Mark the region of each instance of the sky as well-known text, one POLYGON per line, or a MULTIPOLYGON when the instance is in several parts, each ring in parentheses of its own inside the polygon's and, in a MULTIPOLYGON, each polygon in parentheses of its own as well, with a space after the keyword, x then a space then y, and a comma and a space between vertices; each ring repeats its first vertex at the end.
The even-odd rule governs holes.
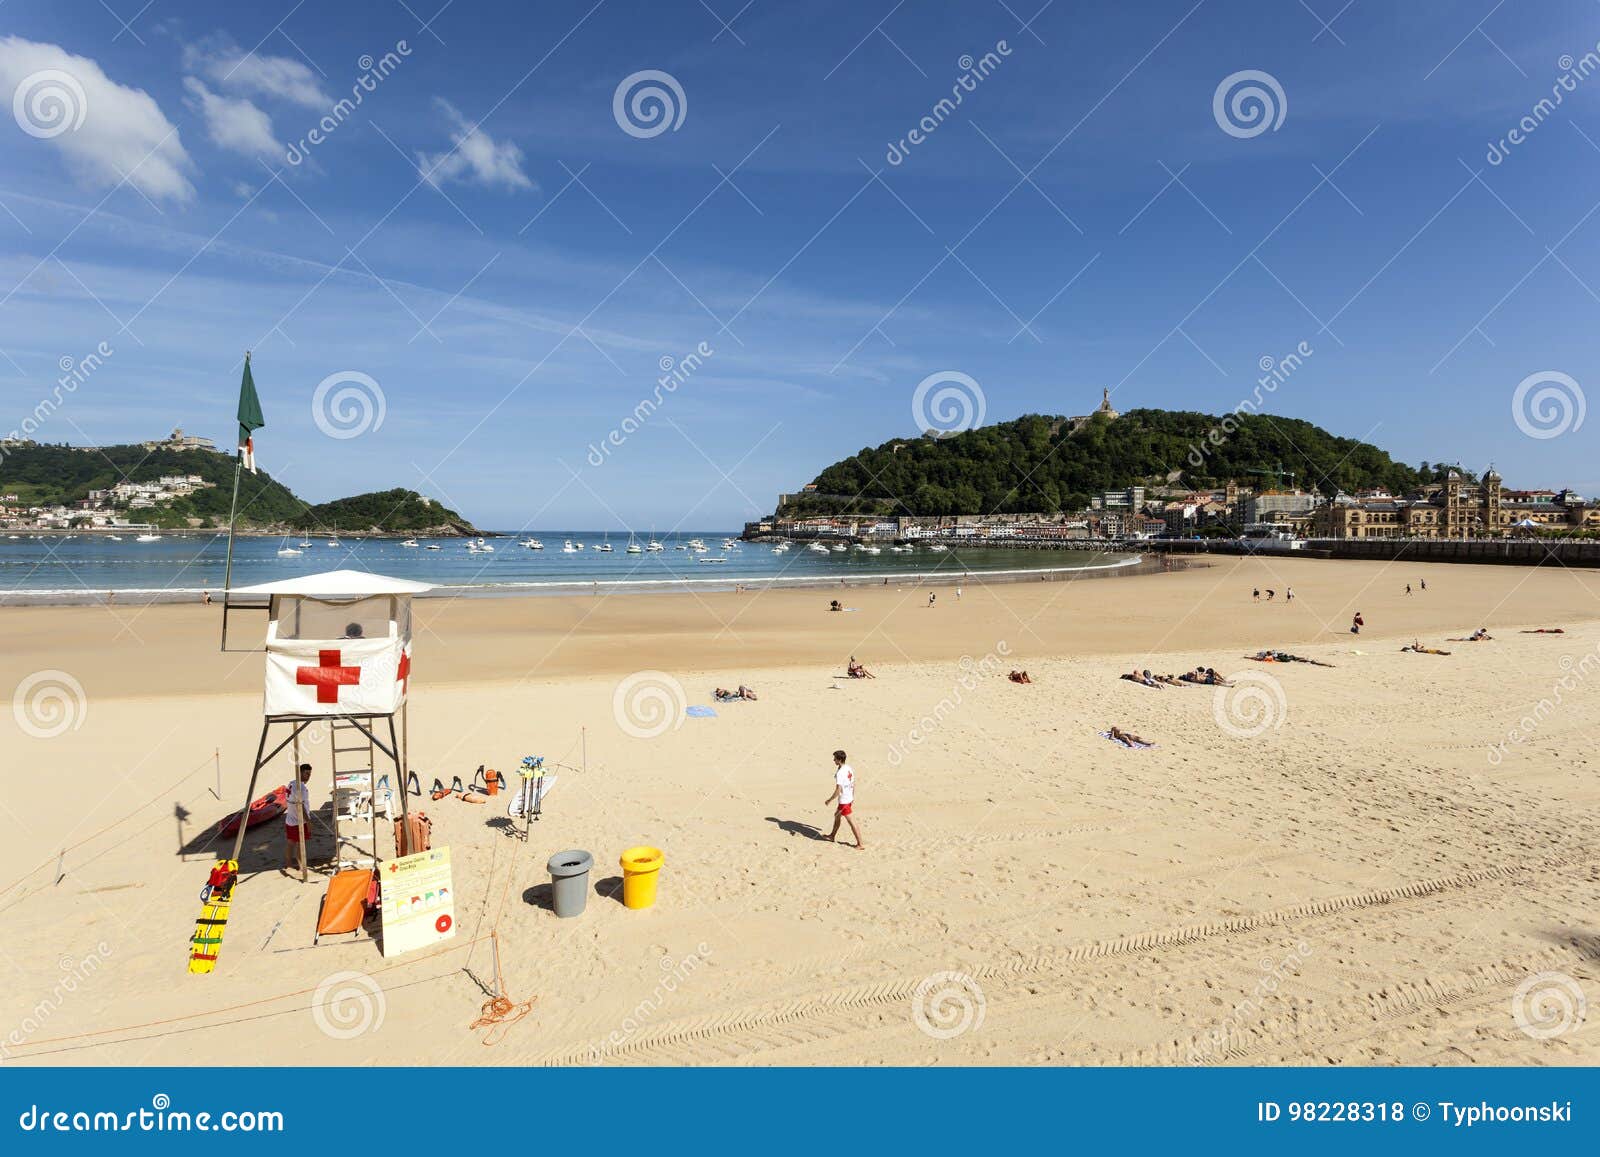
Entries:
POLYGON ((1245 403, 1374 442, 1403 460, 1495 464, 1510 485, 1600 491, 1586 392, 1600 386, 1600 3, 1150 0, 1132 6, 1035 0, 661 3, 372 0, 337 6, 278 0, 242 7, 163 0, 5 0, 0 13, 0 240, 0 434, 17 429, 50 398, 35 439, 83 444, 142 441, 179 426, 228 446, 245 350, 266 412, 257 459, 308 501, 397 486, 420 490, 489 527, 735 527, 864 445, 1032 413, 1081 415, 1100 403, 1225 413, 1245 403))

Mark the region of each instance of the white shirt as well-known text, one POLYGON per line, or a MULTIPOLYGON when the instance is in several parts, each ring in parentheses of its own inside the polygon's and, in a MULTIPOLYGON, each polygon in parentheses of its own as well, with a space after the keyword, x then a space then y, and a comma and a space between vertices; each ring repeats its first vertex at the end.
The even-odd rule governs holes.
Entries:
POLYGON ((307 811, 309 811, 309 802, 307 785, 297 779, 290 784, 287 799, 288 809, 285 820, 287 826, 299 826, 301 819, 301 804, 305 805, 307 811))
POLYGON ((845 804, 853 803, 854 787, 854 776, 853 769, 847 763, 838 767, 836 773, 836 784, 838 788, 838 802, 845 804))

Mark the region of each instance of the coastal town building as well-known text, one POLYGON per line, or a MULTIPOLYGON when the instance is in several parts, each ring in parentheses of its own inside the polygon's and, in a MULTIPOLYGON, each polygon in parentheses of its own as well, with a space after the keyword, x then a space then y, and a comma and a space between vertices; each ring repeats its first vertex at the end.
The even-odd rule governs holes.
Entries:
POLYGON ((158 441, 147 441, 142 444, 145 449, 153 451, 162 450, 174 450, 178 451, 201 450, 215 451, 215 444, 212 439, 196 436, 186 435, 181 427, 174 429, 166 439, 158 441))

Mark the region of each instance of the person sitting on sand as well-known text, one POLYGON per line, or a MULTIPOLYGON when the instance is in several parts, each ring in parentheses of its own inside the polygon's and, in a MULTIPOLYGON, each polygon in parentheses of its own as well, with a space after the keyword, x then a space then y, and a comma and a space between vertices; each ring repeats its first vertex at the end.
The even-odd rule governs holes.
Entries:
POLYGON ((870 672, 852 656, 849 661, 847 669, 847 673, 850 678, 875 678, 875 675, 870 672))
POLYGON ((1204 680, 1208 685, 1221 686, 1234 686, 1233 682, 1221 677, 1213 668, 1202 668, 1205 676, 1204 680))
POLYGON ((1130 732, 1125 731, 1113 724, 1107 734, 1110 739, 1131 746, 1154 746, 1153 744, 1130 732))
POLYGON ((1353 617, 1350 633, 1358 635, 1365 624, 1364 619, 1361 613, 1358 610, 1353 617))
POLYGON ((831 600, 828 609, 831 612, 841 612, 843 609, 841 602, 836 599, 835 600, 831 600))
POLYGON ((1265 593, 1268 602, 1273 601, 1276 593, 1274 589, 1266 589, 1265 593))
POLYGON ((1012 681, 1021 684, 1032 684, 1031 678, 1026 671, 1012 670, 1007 677, 1012 681))

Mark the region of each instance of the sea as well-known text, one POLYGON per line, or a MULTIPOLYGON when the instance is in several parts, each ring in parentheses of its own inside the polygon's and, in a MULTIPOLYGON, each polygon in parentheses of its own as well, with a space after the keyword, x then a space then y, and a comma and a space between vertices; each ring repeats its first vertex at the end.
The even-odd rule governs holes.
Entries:
MULTIPOLYGON (((492 551, 470 551, 464 538, 418 539, 418 547, 403 546, 398 538, 235 538, 232 586, 236 587, 339 569, 362 570, 434 584, 441 595, 513 595, 659 592, 872 583, 950 582, 967 573, 995 580, 1027 579, 1039 574, 1126 566, 1139 560, 1134 554, 952 547, 941 553, 920 545, 911 553, 851 551, 818 553, 799 543, 777 554, 771 544, 740 542, 727 531, 690 531, 658 536, 664 551, 627 554, 628 537, 605 532, 556 529, 485 538, 492 551), (701 554, 688 546, 697 537, 709 548, 701 554), (520 545, 529 538, 543 542, 542 551, 520 545), (608 553, 594 549, 606 542, 614 548, 608 553), (584 549, 565 553, 565 542, 584 549)), ((134 534, 81 533, 74 535, 0 533, 0 605, 186 601, 222 591, 226 565, 227 535, 208 532, 164 533, 155 542, 137 542, 134 534)))

